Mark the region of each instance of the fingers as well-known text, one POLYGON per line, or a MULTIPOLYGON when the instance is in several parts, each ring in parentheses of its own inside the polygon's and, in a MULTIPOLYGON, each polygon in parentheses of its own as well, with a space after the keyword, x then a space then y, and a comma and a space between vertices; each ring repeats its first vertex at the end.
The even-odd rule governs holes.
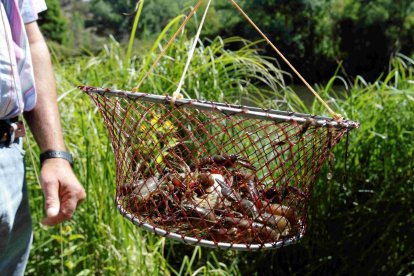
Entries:
POLYGON ((46 212, 47 217, 46 218, 42 220, 42 223, 50 226, 58 224, 66 220, 67 220, 71 219, 75 210, 77 205, 77 198, 69 194, 66 194, 61 197, 60 209, 58 211, 55 215, 51 216, 46 212))
POLYGON ((72 169, 67 161, 59 158, 55 158, 53 159, 49 159, 44 162, 42 167, 40 180, 45 199, 45 206, 46 216, 42 221, 43 224, 53 226, 67 220, 71 219, 78 205, 85 199, 86 195, 84 189, 74 174, 72 169))
POLYGON ((66 191, 60 194, 60 208, 56 214, 51 215, 46 211, 47 217, 42 220, 42 224, 52 226, 63 222, 67 220, 71 219, 77 207, 85 198, 85 193, 82 188, 81 190, 76 192, 72 191, 66 191))
POLYGON ((46 182, 43 186, 43 190, 45 199, 45 209, 47 218, 49 218, 56 217, 59 213, 60 209, 59 188, 59 183, 56 181, 51 181, 47 183, 46 182))

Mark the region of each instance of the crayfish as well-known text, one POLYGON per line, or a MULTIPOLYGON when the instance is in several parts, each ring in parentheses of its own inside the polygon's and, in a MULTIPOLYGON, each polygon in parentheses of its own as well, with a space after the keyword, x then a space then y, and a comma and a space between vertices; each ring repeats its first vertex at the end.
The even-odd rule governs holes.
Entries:
POLYGON ((190 165, 186 162, 181 154, 172 152, 164 158, 165 167, 158 176, 153 176, 145 180, 140 180, 131 187, 119 189, 119 193, 127 198, 129 209, 135 213, 141 213, 146 222, 164 226, 170 231, 199 238, 208 239, 217 242, 244 243, 254 243, 275 242, 281 238, 294 235, 297 222, 294 210, 288 206, 282 205, 276 197, 281 197, 280 191, 262 191, 257 188, 261 183, 257 175, 257 169, 247 158, 243 158, 238 154, 224 154, 200 158, 190 165))
POLYGON ((197 164, 191 166, 191 170, 199 169, 204 170, 213 169, 219 167, 232 168, 238 165, 251 170, 256 170, 256 168, 252 165, 250 161, 244 158, 241 158, 239 154, 235 154, 227 155, 229 154, 225 154, 221 155, 218 155, 210 157, 201 158, 197 164))

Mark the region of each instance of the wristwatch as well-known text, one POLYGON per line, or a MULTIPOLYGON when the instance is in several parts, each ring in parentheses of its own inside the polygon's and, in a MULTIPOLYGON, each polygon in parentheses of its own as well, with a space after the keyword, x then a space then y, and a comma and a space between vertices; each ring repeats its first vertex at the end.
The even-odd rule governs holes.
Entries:
POLYGON ((50 150, 40 154, 40 163, 41 167, 43 163, 46 159, 57 158, 61 158, 66 160, 71 164, 69 165, 73 166, 73 158, 71 154, 69 152, 63 151, 50 150))

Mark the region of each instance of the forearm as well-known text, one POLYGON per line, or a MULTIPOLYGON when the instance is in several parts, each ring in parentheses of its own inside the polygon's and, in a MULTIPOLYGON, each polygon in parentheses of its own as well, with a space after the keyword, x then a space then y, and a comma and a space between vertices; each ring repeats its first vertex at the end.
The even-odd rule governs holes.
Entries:
POLYGON ((43 37, 38 28, 37 23, 31 23, 26 26, 31 52, 36 85, 37 103, 33 110, 25 113, 25 117, 37 143, 39 145, 41 152, 49 150, 65 150, 65 146, 63 138, 57 102, 56 86, 50 56, 47 46, 43 37))
MULTIPOLYGON (((31 130, 42 152, 50 150, 65 150, 57 102, 56 86, 49 52, 44 39, 36 23, 26 24, 26 29, 29 41, 36 85, 37 101, 35 108, 31 111, 24 114, 31 130)), ((41 167, 40 182, 45 198, 45 203, 46 217, 41 221, 47 225, 54 225, 62 222, 72 217, 79 203, 83 201, 86 195, 84 189, 77 179, 68 161, 61 158, 52 158, 44 161, 41 167)))

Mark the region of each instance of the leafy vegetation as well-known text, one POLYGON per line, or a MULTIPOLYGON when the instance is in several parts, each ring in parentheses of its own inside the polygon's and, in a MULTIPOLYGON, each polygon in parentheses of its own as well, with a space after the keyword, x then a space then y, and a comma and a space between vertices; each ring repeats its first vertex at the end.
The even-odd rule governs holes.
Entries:
MULTIPOLYGON (((62 271, 69 274, 100 274, 113 273, 121 275, 130 274, 191 274, 196 271, 200 273, 234 274, 238 271, 235 260, 224 265, 222 255, 226 257, 223 252, 205 251, 199 248, 187 247, 186 251, 189 255, 181 256, 181 245, 138 229, 118 214, 113 202, 115 191, 115 165, 110 142, 101 117, 87 96, 74 87, 75 84, 103 85, 111 87, 126 88, 136 85, 143 71, 148 68, 158 49, 155 44, 152 51, 143 56, 126 59, 127 51, 114 40, 99 55, 91 57, 81 57, 61 63, 57 62, 55 67, 59 88, 61 109, 63 114, 63 128, 71 132, 66 134, 67 144, 76 157, 75 171, 84 184, 88 197, 72 221, 65 224, 62 228, 46 228, 38 224, 43 214, 42 208, 43 200, 39 187, 33 184, 30 188, 32 206, 34 211, 35 241, 28 269, 28 274, 41 274, 46 271, 56 274, 62 271)), ((252 43, 238 38, 225 40, 217 39, 208 46, 202 46, 197 49, 185 88, 192 97, 227 100, 235 102, 240 101, 240 95, 236 93, 237 87, 244 87, 246 91, 257 91, 266 81, 270 90, 281 86, 281 71, 264 58, 258 55, 252 43), (246 45, 237 51, 226 50, 225 45, 236 42, 246 45), (211 67, 215 68, 216 72, 210 71, 211 67), (211 94, 202 94, 207 90, 211 94), (233 95, 225 92, 230 91, 233 95)), ((186 61, 185 56, 191 43, 184 34, 174 46, 142 88, 155 93, 172 92, 175 84, 179 81, 180 73, 186 61)), ((28 177, 30 183, 36 182, 38 150, 31 147, 35 142, 29 140, 28 160, 35 161, 29 164, 28 177)), ((159 41, 166 40, 160 36, 159 41)), ((178 26, 171 25, 174 30, 178 26)))
MULTIPOLYGON (((287 1, 277 0, 241 0, 237 1, 280 49, 307 78, 315 82, 326 81, 335 73, 338 64, 342 64, 342 74, 347 75, 349 83, 358 75, 371 82, 376 80, 380 74, 388 70, 388 63, 391 56, 398 52, 410 56, 414 51, 414 2, 410 0, 395 1, 389 0, 377 0, 366 2, 351 0, 332 0, 328 1, 302 0, 287 1)), ((128 39, 134 19, 134 14, 138 1, 121 1, 99 0, 85 1, 61 0, 66 15, 70 20, 67 47, 72 48, 90 48, 95 52, 101 44, 93 37, 97 35, 102 37, 113 36, 119 41, 128 39)), ((205 38, 241 36, 255 42, 259 37, 255 31, 243 18, 232 5, 230 1, 213 1, 203 33, 205 38)), ((155 39, 163 27, 179 14, 187 14, 190 8, 195 5, 196 1, 182 0, 169 1, 165 0, 152 0, 145 2, 138 30, 143 45, 155 39)), ((269 48, 265 48, 265 54, 275 56, 269 48)), ((48 27, 46 34, 50 31, 55 33, 48 27)), ((53 4, 54 0, 47 0, 53 4)))
MULTIPOLYGON (((395 54, 386 73, 371 82, 360 76, 354 78, 336 75, 324 86, 318 87, 318 92, 340 113, 347 117, 361 122, 361 128, 349 134, 349 146, 344 140, 335 149, 335 161, 333 171, 326 165, 314 187, 310 205, 308 232, 299 243, 279 250, 259 253, 244 253, 187 246, 148 233, 134 226, 120 215, 114 205, 116 171, 110 142, 104 124, 98 111, 85 94, 81 93, 75 86, 81 84, 128 89, 136 85, 151 64, 168 34, 175 29, 180 18, 176 18, 155 41, 153 47, 141 47, 138 52, 132 43, 129 50, 114 40, 104 46, 100 53, 68 59, 55 56, 56 75, 59 86, 60 102, 67 146, 76 156, 75 171, 85 186, 88 196, 73 220, 64 224, 61 228, 45 228, 39 222, 42 216, 43 197, 37 185, 38 155, 33 139, 27 139, 26 146, 32 210, 35 230, 34 243, 27 271, 29 275, 52 274, 84 275, 99 274, 132 275, 197 275, 201 274, 224 275, 251 274, 255 275, 316 274, 380 274, 404 275, 414 270, 414 209, 414 141, 414 60, 407 55, 395 54), (335 92, 333 84, 340 82, 347 87, 346 91, 335 92), (328 173, 333 173, 333 179, 327 177, 328 173)), ((189 97, 230 102, 246 101, 261 106, 319 114, 326 112, 316 101, 310 106, 302 102, 284 82, 288 75, 278 68, 271 58, 263 56, 257 48, 259 44, 238 38, 217 38, 198 46, 184 89, 189 97)), ((171 93, 177 85, 189 46, 188 33, 183 33, 141 89, 157 93, 171 93)))
MULTIPOLYGON (((393 61, 393 68, 385 80, 368 84, 361 78, 357 78, 344 98, 331 98, 334 105, 347 117, 358 120, 362 123, 362 127, 350 135, 348 162, 344 163, 345 147, 344 141, 336 150, 335 177, 330 181, 326 180, 326 170, 315 187, 309 212, 310 222, 308 233, 300 243, 274 252, 254 253, 240 253, 186 246, 158 237, 136 228, 118 214, 113 203, 115 188, 115 167, 109 139, 100 115, 87 97, 74 88, 75 84, 129 87, 136 83, 140 70, 137 66, 147 67, 140 56, 123 64, 125 52, 119 44, 112 42, 99 56, 82 58, 55 65, 60 89, 60 105, 64 115, 64 127, 69 148, 77 158, 75 169, 87 190, 88 198, 72 221, 64 224, 62 228, 45 228, 39 225, 43 200, 39 188, 34 185, 30 186, 35 228, 35 242, 28 269, 29 274, 40 274, 45 272, 88 275, 93 274, 166 274, 181 275, 206 274, 285 273, 350 273, 354 271, 403 273, 412 270, 413 249, 412 230, 414 198, 413 184, 413 128, 411 123, 414 116, 413 62, 408 57, 400 56, 393 61), (344 180, 345 163, 348 179, 344 180)), ((252 48, 247 46, 238 52, 224 51, 222 41, 218 40, 207 47, 199 47, 191 74, 198 72, 203 77, 204 67, 212 62, 210 53, 221 49, 218 56, 214 61, 217 66, 224 63, 223 72, 211 77, 217 84, 217 88, 204 77, 203 83, 196 78, 187 78, 188 91, 200 91, 191 97, 206 97, 213 100, 240 100, 225 92, 235 85, 246 88, 253 85, 254 81, 239 83, 241 79, 253 79, 255 70, 262 68, 260 75, 271 72, 273 67, 260 67, 258 62, 265 62, 252 48), (202 91, 213 91, 208 96, 202 91)), ((161 65, 149 82, 160 93, 175 83, 184 59, 175 59, 175 66, 168 65, 171 55, 161 65)), ((36 160, 28 166, 29 183, 35 182, 38 163, 36 149, 29 147, 27 160, 36 160)), ((306 105, 282 106, 322 114, 321 108, 316 102, 311 111, 306 109, 306 105)), ((178 42, 170 54, 180 55, 188 45, 178 42)), ((280 77, 274 80, 277 91, 286 91, 280 77)), ((329 86, 319 91, 332 92, 329 86)))
MULTIPOLYGON (((300 244, 257 256, 244 255, 249 261, 248 265, 238 267, 243 271, 265 275, 272 273, 281 274, 318 274, 341 275, 382 274, 405 275, 414 269, 413 230, 414 182, 413 143, 414 131, 412 123, 414 112, 413 60, 405 56, 399 55, 391 61, 392 66, 384 81, 369 83, 360 77, 350 84, 348 92, 344 95, 338 96, 332 90, 331 83, 319 91, 326 98, 331 98, 331 102, 345 117, 360 121, 361 128, 349 134, 349 147, 344 140, 335 149, 335 161, 333 171, 326 166, 314 188, 309 210, 310 220, 308 232, 300 244), (333 179, 329 180, 328 173, 333 173, 333 179)), ((316 101, 310 111, 317 114, 323 111, 316 101)), ((341 79, 336 76, 333 80, 341 79)))
POLYGON ((46 38, 50 40, 54 41, 58 43, 64 44, 68 42, 68 34, 67 19, 63 15, 60 6, 59 0, 46 0, 48 9, 47 12, 43 12, 40 16, 39 24, 42 26, 42 30, 46 38))

